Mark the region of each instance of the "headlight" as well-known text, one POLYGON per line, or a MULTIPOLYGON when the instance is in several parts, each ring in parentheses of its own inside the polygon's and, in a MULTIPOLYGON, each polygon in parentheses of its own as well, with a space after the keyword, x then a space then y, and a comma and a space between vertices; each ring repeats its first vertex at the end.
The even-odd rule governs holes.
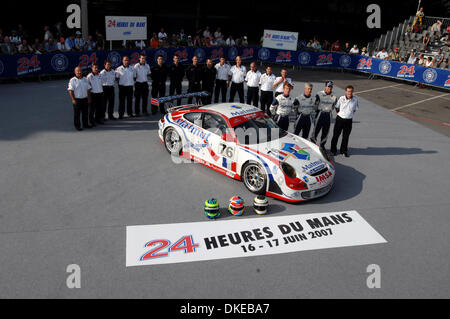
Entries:
POLYGON ((295 169, 290 165, 284 162, 281 163, 281 168, 283 172, 287 177, 292 178, 296 178, 297 176, 295 169))

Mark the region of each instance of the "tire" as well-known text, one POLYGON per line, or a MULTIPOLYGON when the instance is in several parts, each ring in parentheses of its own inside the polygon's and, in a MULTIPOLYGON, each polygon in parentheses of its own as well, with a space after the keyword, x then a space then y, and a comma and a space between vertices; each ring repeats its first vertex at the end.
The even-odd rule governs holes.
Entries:
POLYGON ((242 172, 242 181, 248 190, 256 194, 261 195, 265 195, 266 193, 267 179, 267 175, 264 169, 257 163, 253 162, 249 162, 243 167, 242 172))
POLYGON ((183 143, 182 139, 178 133, 174 128, 168 128, 164 133, 164 143, 165 147, 169 154, 178 156, 182 153, 183 143))

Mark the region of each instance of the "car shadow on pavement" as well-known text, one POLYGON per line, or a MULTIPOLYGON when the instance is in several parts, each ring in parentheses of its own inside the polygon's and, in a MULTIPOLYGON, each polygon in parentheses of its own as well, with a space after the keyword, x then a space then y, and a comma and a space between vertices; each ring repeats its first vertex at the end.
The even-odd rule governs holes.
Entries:
POLYGON ((432 150, 423 150, 419 148, 412 148, 390 147, 369 147, 365 148, 350 148, 349 153, 351 155, 366 155, 375 156, 398 155, 405 155, 426 154, 434 154, 439 152, 432 150))

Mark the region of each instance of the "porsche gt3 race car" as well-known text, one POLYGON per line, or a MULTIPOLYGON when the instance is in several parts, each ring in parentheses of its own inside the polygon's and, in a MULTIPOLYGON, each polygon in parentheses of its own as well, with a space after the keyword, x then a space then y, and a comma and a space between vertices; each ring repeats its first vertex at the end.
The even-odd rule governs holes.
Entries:
MULTIPOLYGON (((222 174, 243 182, 247 189, 256 194, 261 194, 292 203, 304 201, 324 196, 330 191, 334 183, 335 167, 327 152, 315 144, 300 137, 280 129, 268 115, 258 108, 248 105, 236 103, 224 103, 204 106, 198 105, 189 105, 169 108, 168 113, 159 122, 159 136, 167 151, 174 156, 180 156, 202 164, 222 174)), ((152 99, 152 104, 168 103, 186 95, 152 99)), ((203 93, 191 93, 190 96, 201 97, 203 93)))

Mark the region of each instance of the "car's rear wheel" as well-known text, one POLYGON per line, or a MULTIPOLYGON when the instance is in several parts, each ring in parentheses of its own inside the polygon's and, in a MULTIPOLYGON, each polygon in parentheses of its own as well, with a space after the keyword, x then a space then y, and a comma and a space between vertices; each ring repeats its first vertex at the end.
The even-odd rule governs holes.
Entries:
POLYGON ((164 133, 164 142, 166 150, 171 154, 176 155, 180 155, 182 150, 182 140, 180 136, 177 131, 173 128, 168 128, 164 133))
POLYGON ((267 176, 264 169, 258 164, 253 162, 250 162, 245 165, 242 171, 242 180, 247 189, 256 194, 264 195, 266 191, 267 180, 267 176))

